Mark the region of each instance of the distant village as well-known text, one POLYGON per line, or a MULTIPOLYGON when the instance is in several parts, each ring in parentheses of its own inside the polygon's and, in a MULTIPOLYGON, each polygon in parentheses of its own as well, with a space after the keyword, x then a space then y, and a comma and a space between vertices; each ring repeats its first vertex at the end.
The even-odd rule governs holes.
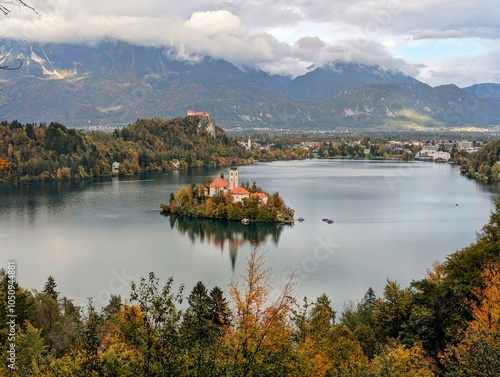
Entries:
POLYGON ((258 140, 259 136, 254 136, 257 140, 252 140, 250 135, 247 139, 238 141, 241 146, 253 151, 259 150, 265 152, 280 149, 287 149, 293 153, 289 154, 293 158, 333 158, 338 157, 401 160, 415 160, 435 162, 454 162, 458 156, 466 156, 480 150, 483 142, 465 140, 457 141, 439 140, 419 141, 401 141, 395 140, 383 141, 368 141, 364 138, 357 140, 337 140, 329 142, 321 141, 297 141, 293 144, 276 146, 276 143, 263 143, 258 140))

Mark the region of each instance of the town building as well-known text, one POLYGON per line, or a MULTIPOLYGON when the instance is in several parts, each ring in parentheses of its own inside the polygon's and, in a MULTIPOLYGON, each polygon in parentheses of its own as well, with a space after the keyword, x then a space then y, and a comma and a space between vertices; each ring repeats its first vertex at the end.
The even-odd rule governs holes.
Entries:
POLYGON ((465 150, 473 148, 473 142, 471 141, 461 140, 463 141, 459 141, 456 143, 458 151, 459 150, 465 150))
POLYGON ((171 164, 172 169, 179 169, 180 167, 180 161, 177 159, 172 159, 171 164))
POLYGON ((451 158, 451 154, 449 152, 439 151, 437 146, 425 146, 421 151, 417 153, 416 158, 417 159, 424 161, 447 161, 451 158))

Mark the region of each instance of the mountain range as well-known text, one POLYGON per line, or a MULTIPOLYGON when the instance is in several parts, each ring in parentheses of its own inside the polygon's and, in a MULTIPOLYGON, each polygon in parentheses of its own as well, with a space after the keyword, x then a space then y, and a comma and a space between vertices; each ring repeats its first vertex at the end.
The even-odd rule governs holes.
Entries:
POLYGON ((481 84, 461 89, 454 85, 432 87, 402 73, 387 70, 382 67, 342 62, 333 62, 321 67, 311 67, 308 73, 297 77, 273 75, 251 68, 240 68, 224 60, 193 56, 188 60, 180 60, 176 51, 156 47, 134 46, 120 41, 105 41, 92 45, 50 44, 39 44, 22 41, 1 41, 0 46, 0 65, 13 67, 22 63, 18 70, 0 70, 0 119, 39 123, 55 121, 71 127, 101 126, 120 127, 141 118, 163 117, 167 119, 185 116, 188 109, 209 112, 217 124, 226 129, 289 129, 312 130, 374 129, 413 129, 423 127, 451 127, 472 126, 489 128, 500 124, 500 84, 481 84))

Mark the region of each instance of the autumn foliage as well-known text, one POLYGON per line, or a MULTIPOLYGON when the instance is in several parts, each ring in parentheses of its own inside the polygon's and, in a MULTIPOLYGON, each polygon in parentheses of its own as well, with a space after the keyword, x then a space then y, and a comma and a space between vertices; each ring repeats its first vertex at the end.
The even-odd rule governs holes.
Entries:
POLYGON ((0 172, 7 172, 11 164, 4 159, 0 157, 0 172))
MULTIPOLYGON (((107 306, 98 310, 90 301, 86 308, 76 307, 69 298, 59 296, 54 278, 50 277, 41 292, 27 290, 15 284, 16 308, 16 368, 10 371, 5 357, 0 360, 0 375, 26 376, 276 376, 401 377, 427 377, 500 376, 500 249, 497 244, 500 239, 500 204, 498 202, 489 222, 478 236, 476 243, 452 255, 444 263, 435 263, 429 270, 426 277, 405 288, 389 279, 380 298, 371 288, 360 301, 347 304, 338 319, 327 295, 321 295, 311 302, 306 297, 300 304, 293 294, 293 274, 287 284, 277 290, 270 278, 274 275, 265 267, 265 253, 255 250, 248 255, 246 273, 229 286, 229 300, 219 286, 208 289, 200 281, 186 294, 184 285, 175 288, 173 278, 168 278, 163 285, 153 272, 132 285, 129 300, 112 295, 107 306)), ((8 346, 7 297, 8 277, 3 269, 0 278, 0 350, 5 355, 8 346)))

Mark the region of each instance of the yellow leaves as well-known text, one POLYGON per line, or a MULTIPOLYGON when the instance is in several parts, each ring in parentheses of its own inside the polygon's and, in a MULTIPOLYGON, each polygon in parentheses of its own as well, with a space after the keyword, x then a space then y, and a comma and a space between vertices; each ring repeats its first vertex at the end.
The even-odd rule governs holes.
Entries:
POLYGON ((291 376, 305 376, 316 377, 325 376, 328 370, 331 368, 332 362, 325 353, 320 350, 315 342, 311 337, 307 336, 300 346, 297 351, 296 361, 291 376))
POLYGON ((446 277, 446 273, 445 268, 443 264, 437 261, 432 264, 431 268, 427 269, 427 279, 432 282, 436 284, 438 284, 442 282, 445 278, 446 277))
MULTIPOLYGON (((291 285, 287 284, 274 302, 269 302, 268 298, 271 288, 268 280, 269 270, 264 270, 264 255, 257 255, 257 251, 253 250, 250 254, 244 280, 244 291, 240 290, 237 284, 233 283, 230 288, 230 293, 235 304, 235 328, 227 336, 225 340, 226 346, 229 350, 239 374, 249 375, 269 364, 269 359, 275 359, 277 355, 291 355, 290 342, 291 330, 289 324, 289 317, 293 300, 291 296, 291 285)), ((280 365, 286 364, 285 358, 281 357, 276 363, 280 365)))
POLYGON ((0 172, 7 172, 9 169, 11 165, 11 163, 6 161, 6 160, 1 157, 0 158, 0 172))
POLYGON ((71 177, 71 169, 68 167, 60 167, 57 169, 57 173, 56 175, 59 180, 66 179, 70 179, 71 177))
POLYGON ((476 295, 479 300, 479 303, 472 303, 472 313, 474 320, 469 323, 470 329, 471 331, 480 330, 491 332, 500 332, 500 263, 496 263, 488 266, 484 269, 482 276, 484 283, 484 289, 476 291, 476 295))
POLYGON ((425 354, 421 346, 417 344, 411 348, 408 348, 396 341, 393 341, 385 346, 383 350, 372 361, 370 367, 370 376, 377 377, 431 377, 435 376, 433 363, 425 354))
POLYGON ((500 263, 495 263, 487 266, 482 273, 483 284, 483 288, 475 292, 478 302, 471 304, 473 320, 469 322, 464 334, 463 340, 457 346, 452 346, 447 349, 442 357, 448 368, 457 372, 456 375, 495 376, 499 375, 498 361, 500 358, 500 263))

